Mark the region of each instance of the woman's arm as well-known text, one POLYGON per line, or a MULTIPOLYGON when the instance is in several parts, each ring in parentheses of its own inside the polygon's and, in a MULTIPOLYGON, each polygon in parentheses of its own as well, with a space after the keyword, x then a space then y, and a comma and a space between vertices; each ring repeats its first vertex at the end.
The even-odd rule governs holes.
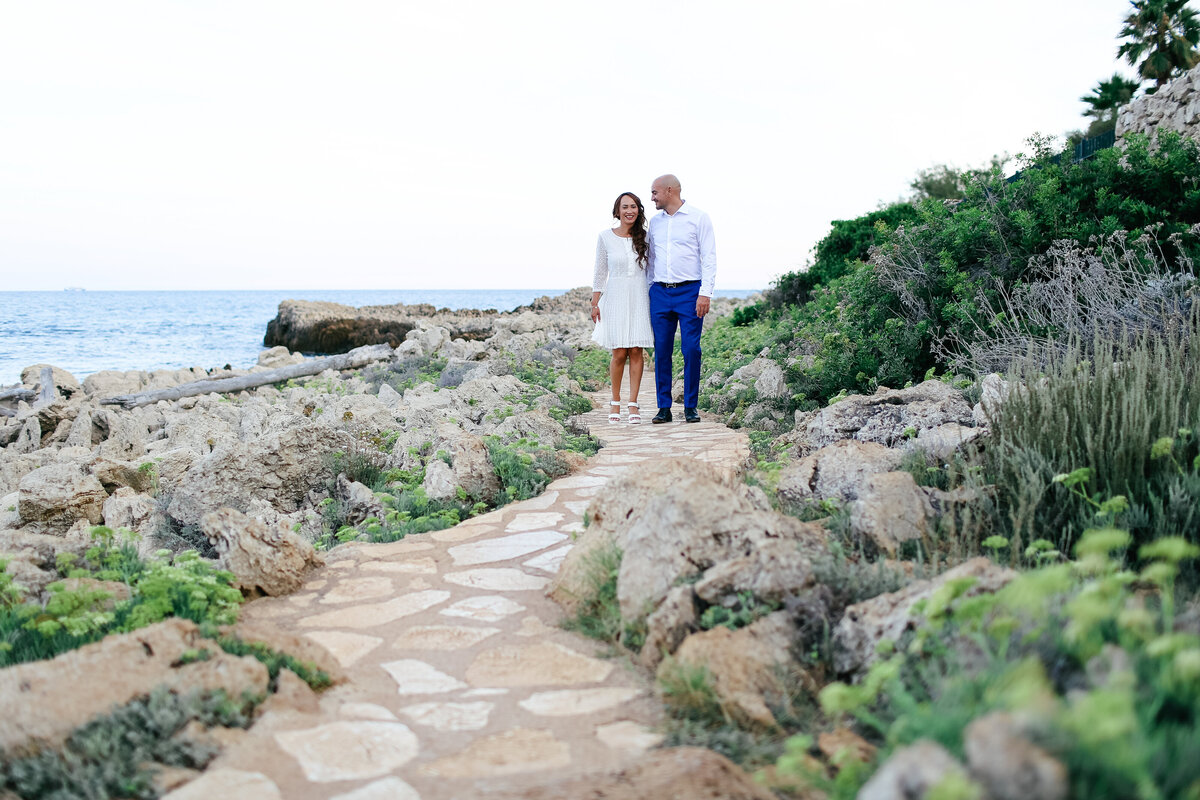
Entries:
POLYGON ((594 323, 600 320, 600 313, 598 302, 606 285, 608 274, 607 250, 604 240, 603 233, 598 237, 592 286, 593 288, 590 316, 594 323))

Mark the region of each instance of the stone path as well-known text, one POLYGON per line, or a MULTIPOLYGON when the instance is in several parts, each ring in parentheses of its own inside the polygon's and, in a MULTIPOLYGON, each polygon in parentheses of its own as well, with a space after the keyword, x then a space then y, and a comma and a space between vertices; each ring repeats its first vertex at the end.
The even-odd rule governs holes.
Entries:
POLYGON ((543 593, 579 531, 588 502, 608 480, 638 461, 669 456, 739 465, 749 454, 746 437, 717 423, 652 425, 654 387, 649 373, 641 397, 650 399, 644 425, 607 423, 607 393, 595 395, 597 409, 586 418, 594 435, 607 445, 580 472, 553 482, 541 496, 505 507, 441 532, 410 536, 396 543, 342 545, 327 554, 327 563, 295 596, 257 600, 244 607, 243 619, 306 635, 334 653, 349 681, 324 693, 313 709, 268 711, 248 733, 237 737, 201 777, 166 796, 173 800, 225 798, 376 800, 431 800, 475 797, 618 767, 657 744, 660 709, 650 679, 621 659, 602 659, 600 644, 558 628, 564 614, 543 593))

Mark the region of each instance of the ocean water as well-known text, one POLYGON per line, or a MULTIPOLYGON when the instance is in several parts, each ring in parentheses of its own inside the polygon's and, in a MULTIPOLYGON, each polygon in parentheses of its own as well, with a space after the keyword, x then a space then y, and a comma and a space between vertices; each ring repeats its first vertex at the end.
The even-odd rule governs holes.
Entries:
MULTIPOLYGON (((527 290, 456 290, 204 291, 80 291, 0 292, 0 387, 19 383, 22 368, 42 362, 64 368, 80 379, 100 370, 151 370, 163 368, 222 367, 246 368, 256 363, 268 322, 276 315, 278 304, 285 299, 332 301, 352 306, 429 303, 438 307, 510 310, 541 296, 561 294, 564 290, 531 289, 527 290)), ((745 297, 757 290, 718 291, 718 296, 745 297)))

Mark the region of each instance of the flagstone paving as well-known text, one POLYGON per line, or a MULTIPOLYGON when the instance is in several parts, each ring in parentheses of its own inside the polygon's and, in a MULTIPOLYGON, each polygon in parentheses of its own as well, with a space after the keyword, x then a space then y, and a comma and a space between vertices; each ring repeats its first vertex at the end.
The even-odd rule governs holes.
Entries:
MULTIPOLYGON (((543 594, 582 525, 589 499, 630 465, 652 458, 689 458, 738 466, 750 455, 746 437, 717 423, 650 425, 608 424, 606 393, 595 397, 598 409, 586 417, 593 434, 606 444, 579 473, 554 481, 540 497, 509 505, 451 528, 383 545, 353 544, 336 547, 296 595, 247 603, 242 617, 308 637, 330 651, 344 669, 348 681, 322 694, 316 711, 272 710, 226 749, 201 777, 166 796, 172 800, 248 797, 258 800, 437 800, 486 796, 490 790, 513 790, 594 771, 615 769, 659 743, 660 710, 650 679, 623 660, 603 658, 601 645, 561 629, 562 610, 543 594)), ((647 379, 643 397, 654 397, 653 382, 647 379)))

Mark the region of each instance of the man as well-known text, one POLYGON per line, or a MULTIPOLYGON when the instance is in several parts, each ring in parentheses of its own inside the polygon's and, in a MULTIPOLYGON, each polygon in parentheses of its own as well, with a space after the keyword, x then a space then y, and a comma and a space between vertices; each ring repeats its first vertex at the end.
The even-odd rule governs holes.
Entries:
POLYGON ((681 346, 684 363, 684 420, 690 423, 701 421, 697 410, 701 359, 700 339, 704 315, 708 312, 714 288, 716 265, 714 232, 708 215, 682 199, 680 181, 669 173, 658 178, 652 183, 651 198, 659 212, 649 223, 647 278, 649 282, 650 314, 654 338, 658 412, 651 422, 658 424, 672 422, 673 351, 677 324, 680 330, 681 346))

